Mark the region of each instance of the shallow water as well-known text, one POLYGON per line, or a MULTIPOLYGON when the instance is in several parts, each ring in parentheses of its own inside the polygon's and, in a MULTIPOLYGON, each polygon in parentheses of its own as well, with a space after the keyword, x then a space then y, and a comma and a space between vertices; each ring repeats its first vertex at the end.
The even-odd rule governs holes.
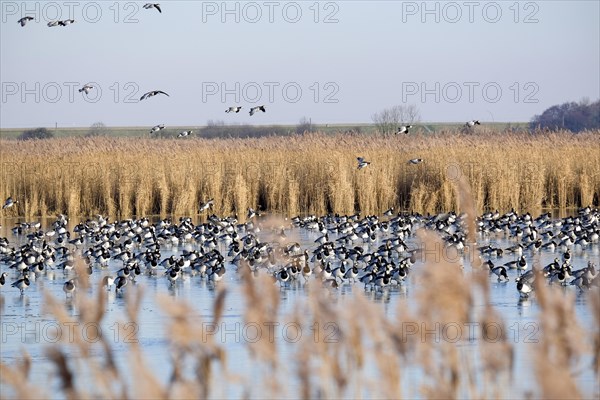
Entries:
MULTIPOLYGON (((245 387, 251 387, 250 397, 261 397, 260 388, 252 385, 261 373, 254 365, 246 344, 254 340, 264 340, 270 334, 277 344, 281 358, 291 360, 298 350, 296 343, 304 335, 313 335, 315 340, 336 340, 336 326, 322 326, 312 330, 303 329, 289 319, 297 304, 307 299, 307 290, 301 285, 280 289, 280 307, 270 326, 247 324, 244 320, 245 299, 240 291, 241 285, 232 265, 227 265, 228 272, 218 285, 226 285, 229 291, 225 304, 222 322, 216 327, 211 325, 214 299, 217 293, 214 287, 198 277, 188 277, 178 280, 174 287, 170 287, 164 276, 141 275, 136 278, 135 287, 144 291, 137 325, 128 324, 125 309, 126 296, 115 294, 114 290, 108 292, 106 314, 100 327, 90 326, 84 333, 82 339, 93 343, 99 334, 107 338, 117 352, 117 364, 128 366, 127 351, 130 340, 138 340, 144 352, 147 364, 155 371, 165 371, 158 376, 167 383, 170 371, 164 369, 170 358, 166 329, 169 319, 158 305, 157 299, 162 295, 189 302, 206 324, 205 334, 227 348, 227 371, 240 376, 245 385, 219 384, 218 379, 212 397, 242 397, 245 387)), ((21 297, 19 291, 6 285, 0 289, 0 295, 3 305, 1 313, 1 361, 10 365, 19 360, 23 351, 28 353, 32 360, 31 380, 50 389, 48 393, 56 393, 59 384, 47 355, 48 348, 59 345, 59 339, 70 341, 71 328, 58 323, 44 312, 44 295, 49 294, 63 302, 70 315, 76 315, 72 299, 66 298, 62 288, 66 278, 62 271, 46 271, 21 297)), ((506 333, 515 347, 514 385, 507 391, 508 397, 518 397, 527 392, 537 393, 529 351, 531 344, 538 341, 541 333, 537 321, 540 310, 535 297, 524 301, 520 299, 515 287, 516 270, 508 270, 510 282, 499 283, 494 277, 490 277, 492 306, 498 311, 503 320, 506 333)), ((415 273, 401 287, 391 289, 383 294, 368 291, 367 296, 380 307, 388 318, 395 318, 400 309, 416 307, 413 294, 421 283, 415 273)), ((472 334, 473 327, 458 326, 417 327, 422 340, 439 340, 473 339, 456 341, 465 350, 461 353, 476 365, 480 362, 471 354, 481 336, 472 334)), ((599 396, 600 386, 592 372, 590 358, 580 360, 578 381, 586 397, 599 396)), ((576 294, 576 300, 574 309, 578 320, 586 330, 594 324, 585 296, 572 287, 565 287, 564 291, 576 294)), ((418 368, 407 367, 404 373, 403 392, 410 397, 420 397, 418 383, 426 378, 418 368)), ((600 257, 598 244, 573 252, 573 270, 585 267, 589 259, 597 264, 600 257)), ((345 284, 331 295, 331 299, 342 304, 357 291, 364 292, 362 284, 345 284)), ((314 247, 314 241, 320 234, 298 229, 297 238, 302 247, 314 247)), ((561 250, 539 252, 539 262, 543 267, 561 255, 561 250)), ((489 240, 480 236, 478 246, 489 243, 504 248, 511 246, 516 242, 507 239, 489 240)), ((8 237, 12 245, 20 243, 10 232, 11 222, 4 219, 3 235, 8 237)), ((91 287, 97 290, 105 271, 97 271, 90 278, 91 287)), ((290 397, 298 396, 297 383, 292 378, 287 384, 290 397)), ((162 258, 182 252, 183 246, 162 251, 162 258)), ((496 265, 516 259, 512 254, 493 261, 496 265)), ((108 269, 114 271, 122 266, 120 261, 111 261, 108 269)), ((2 398, 13 395, 3 384, 0 390, 2 398)), ((1 272, 9 271, 11 283, 15 271, 10 271, 7 265, 0 265, 1 272)), ((413 235, 406 243, 411 247, 417 247, 416 239, 413 235)), ((367 371, 377 379, 375 366, 367 366, 367 371)), ((482 299, 475 297, 477 309, 483 309, 482 299)), ((529 265, 534 261, 530 253, 524 252, 529 265)), ((465 274, 470 274, 470 266, 465 258, 465 274)), ((91 346, 99 356, 102 351, 99 346, 91 346)), ((490 330, 490 341, 499 335, 490 330)), ((220 251, 225 255, 227 250, 220 246, 220 251)), ((417 263, 413 268, 417 270, 422 266, 417 263)), ((133 290, 132 285, 128 285, 125 290, 133 290)), ((362 396, 369 397, 368 389, 362 396)))

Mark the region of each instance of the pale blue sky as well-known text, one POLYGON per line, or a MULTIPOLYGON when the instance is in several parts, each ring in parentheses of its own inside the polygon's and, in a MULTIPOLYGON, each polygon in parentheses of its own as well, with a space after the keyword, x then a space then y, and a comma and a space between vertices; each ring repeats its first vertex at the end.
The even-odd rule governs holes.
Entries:
MULTIPOLYGON (((144 2, 52 2, 0 1, 0 75, 2 86, 0 121, 1 128, 44 126, 88 126, 99 120, 110 126, 151 126, 161 123, 171 126, 204 125, 209 120, 223 120, 228 123, 295 124, 305 115, 317 123, 370 123, 372 114, 390 105, 416 103, 424 121, 463 122, 474 118, 484 121, 526 121, 550 106, 587 97, 593 100, 600 98, 600 1, 472 2, 341 1, 337 2, 239 2, 161 1, 162 12, 142 9, 144 2), (95 103, 86 101, 78 91, 70 101, 68 82, 96 82, 103 93, 95 103), (75 24, 64 27, 46 27, 58 9, 62 19, 68 19, 69 4, 73 4, 75 24), (168 92, 170 97, 159 96, 136 102, 144 92, 158 89, 168 92), (266 104, 268 113, 248 116, 249 106, 266 104), (224 114, 224 109, 237 103, 244 108, 238 115, 224 114), (17 21, 23 14, 38 17, 22 28, 17 21), (223 102, 221 86, 231 90, 223 102), (124 23, 125 16, 130 15, 139 22, 124 23), (298 9, 302 12, 297 23, 291 23, 298 9), (297 102, 292 102, 299 87, 302 92, 297 102), (222 15, 224 4, 234 13, 222 15), (263 96, 254 102, 259 87, 263 96), (124 101, 130 93, 135 103, 124 101), (259 9, 262 18, 253 23, 259 9), (471 23, 468 4, 473 4, 471 23), (97 8, 102 13, 94 23, 97 8), (323 23, 328 15, 333 23, 323 23)), ((99 91, 91 91, 90 98, 98 96, 99 91)))

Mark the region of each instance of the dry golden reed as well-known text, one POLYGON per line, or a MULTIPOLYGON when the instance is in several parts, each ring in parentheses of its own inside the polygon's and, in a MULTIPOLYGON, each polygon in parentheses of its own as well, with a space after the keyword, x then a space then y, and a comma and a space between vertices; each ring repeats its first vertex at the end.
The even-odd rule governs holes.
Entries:
POLYGON ((421 213, 455 210, 459 199, 453 190, 454 182, 464 177, 470 186, 476 211, 480 212, 486 209, 538 211, 542 208, 557 208, 598 205, 600 189, 600 131, 575 134, 565 132, 542 134, 501 134, 483 131, 477 137, 449 131, 427 136, 420 134, 388 137, 350 134, 325 135, 320 133, 289 137, 270 137, 254 139, 216 139, 164 140, 140 138, 66 138, 38 141, 0 141, 2 176, 0 183, 0 198, 12 197, 21 201, 16 207, 3 211, 2 216, 44 216, 57 213, 85 216, 99 213, 128 218, 134 215, 197 215, 200 202, 215 198, 214 212, 221 214, 238 213, 242 219, 248 206, 289 215, 299 213, 377 213, 393 206, 421 213), (366 168, 358 171, 356 159, 359 155, 372 163, 366 168), (423 158, 423 163, 416 165, 406 163, 412 158, 423 158))

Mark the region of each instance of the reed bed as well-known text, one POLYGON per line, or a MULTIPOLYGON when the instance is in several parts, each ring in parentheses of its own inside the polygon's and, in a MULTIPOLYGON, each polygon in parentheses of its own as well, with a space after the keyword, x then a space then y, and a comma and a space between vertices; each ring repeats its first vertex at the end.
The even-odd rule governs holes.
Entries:
POLYGON ((353 134, 324 135, 320 133, 286 137, 272 137, 253 139, 215 139, 165 140, 142 138, 63 138, 25 142, 0 140, 2 176, 0 183, 0 198, 14 197, 20 204, 3 212, 3 216, 41 217, 58 213, 87 216, 99 213, 116 217, 151 215, 197 215, 200 202, 215 198, 215 207, 212 211, 221 214, 237 213, 243 219, 247 207, 289 215, 301 213, 378 213, 391 207, 422 213, 456 210, 457 197, 452 184, 464 177, 468 180, 477 212, 490 209, 538 212, 546 208, 566 208, 600 204, 600 131, 580 133, 560 132, 541 134, 503 134, 482 131, 477 136, 451 131, 432 135, 415 134, 389 137, 353 134), (356 156, 361 156, 372 163, 366 169, 357 170, 356 156), (423 158, 423 163, 416 165, 406 164, 412 158, 423 158))

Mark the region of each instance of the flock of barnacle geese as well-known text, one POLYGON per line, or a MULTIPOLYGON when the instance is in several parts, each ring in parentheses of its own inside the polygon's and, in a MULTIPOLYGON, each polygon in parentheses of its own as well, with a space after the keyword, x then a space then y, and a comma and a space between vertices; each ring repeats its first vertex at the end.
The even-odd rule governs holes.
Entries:
MULTIPOLYGON (((185 276, 190 279, 206 279, 212 286, 228 275, 230 280, 244 271, 251 277, 263 273, 270 277, 283 288, 306 283, 311 279, 318 279, 325 287, 334 288, 351 284, 363 285, 365 290, 379 292, 402 285, 416 266, 428 263, 412 236, 419 227, 440 233, 447 246, 464 251, 467 236, 465 218, 452 212, 429 216, 388 210, 380 216, 338 215, 295 217, 282 226, 266 228, 265 220, 257 211, 249 208, 246 223, 239 223, 236 217, 221 218, 213 214, 195 226, 190 217, 181 217, 177 223, 167 218, 152 224, 148 218, 113 221, 99 215, 78 224, 70 232, 67 217, 61 214, 48 230, 42 230, 40 222, 18 223, 12 230, 12 238, 0 237, 0 284, 5 285, 10 277, 13 281, 11 285, 22 293, 51 270, 64 272, 65 281, 63 288, 68 297, 75 292, 81 275, 96 275, 103 285, 120 293, 140 275, 163 280, 170 286, 176 285, 185 276), (302 245, 289 237, 306 237, 302 245), (78 258, 83 260, 80 268, 75 267, 78 258)), ((513 211, 505 214, 487 213, 477 218, 478 242, 486 245, 478 247, 483 267, 500 282, 510 282, 510 275, 515 275, 516 288, 521 297, 529 297, 534 290, 534 279, 546 279, 549 283, 575 287, 582 292, 600 284, 600 280, 596 265, 591 261, 583 268, 575 269, 572 262, 574 253, 598 254, 600 227, 600 211, 586 207, 573 217, 554 219, 547 213, 533 219, 530 214, 520 215, 513 211), (532 266, 526 259, 543 250, 557 253, 555 260, 547 266, 532 266), (494 246, 501 241, 512 241, 515 245, 505 248, 494 246)), ((205 213, 214 206, 212 199, 200 205, 200 212, 205 213)))
MULTIPOLYGON (((142 101, 158 95, 164 95, 170 98, 169 94, 161 90, 153 90, 143 94, 138 101, 142 101)), ((62 26, 64 27, 75 23, 75 19, 68 19, 66 20, 57 20, 48 22, 47 26, 50 27, 62 26)), ((249 115, 252 116, 258 112, 266 113, 266 108, 264 104, 250 108, 249 115)), ((149 10, 156 9, 159 13, 163 13, 159 3, 146 3, 142 8, 149 10)), ((79 92, 87 95, 94 89, 94 85, 88 83, 79 89, 79 92)), ((25 16, 16 21, 24 28, 28 22, 34 20, 34 17, 29 16, 25 16)), ((233 106, 224 111, 227 113, 239 113, 242 108, 241 106, 233 106)), ((158 132, 166 128, 162 123, 151 128, 150 133, 151 134, 158 132)), ((192 134, 192 130, 181 131, 177 136, 179 138, 186 137, 192 134)))
POLYGON ((518 271, 518 275, 515 279, 517 289, 521 297, 527 298, 534 290, 534 282, 537 277, 544 278, 551 284, 570 285, 582 290, 600 286, 600 277, 595 263, 589 260, 585 267, 577 269, 573 268, 573 254, 588 252, 591 259, 598 260, 600 229, 600 211, 587 207, 579 210, 577 216, 560 219, 552 219, 549 213, 543 214, 534 220, 529 213, 522 216, 512 212, 500 216, 498 212, 485 214, 478 222, 479 230, 486 235, 506 235, 517 243, 507 248, 496 247, 490 244, 478 248, 481 255, 488 259, 483 263, 489 270, 490 274, 497 276, 499 282, 510 280, 507 271, 512 270, 518 271), (544 266, 529 265, 526 256, 533 256, 541 251, 548 251, 557 254, 552 262, 544 266), (504 263, 505 256, 519 257, 504 263))

